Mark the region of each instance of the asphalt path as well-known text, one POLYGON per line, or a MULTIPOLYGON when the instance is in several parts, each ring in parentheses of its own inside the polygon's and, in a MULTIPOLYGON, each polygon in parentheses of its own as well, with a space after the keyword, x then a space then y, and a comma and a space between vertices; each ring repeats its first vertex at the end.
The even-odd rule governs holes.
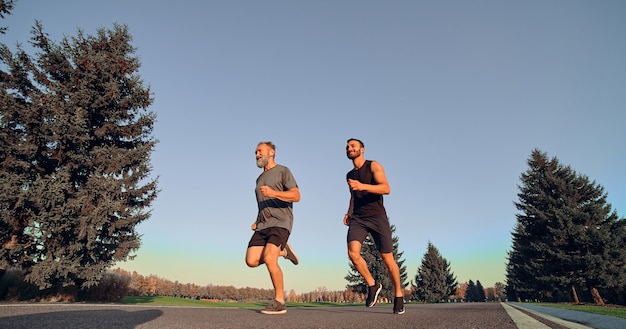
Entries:
POLYGON ((391 304, 384 304, 371 308, 353 306, 339 307, 289 307, 286 315, 265 315, 260 313, 259 309, 247 308, 179 307, 102 304, 75 304, 0 304, 0 328, 22 329, 33 328, 42 329, 53 328, 74 329, 83 328, 96 329, 105 328, 128 329, 135 328, 170 329, 183 328, 187 329, 200 328, 269 328, 273 329, 336 328, 374 329, 385 328, 421 328, 499 329, 578 328, 547 321, 539 322, 532 317, 506 304, 494 303, 410 304, 406 306, 406 313, 402 315, 393 315, 391 304))

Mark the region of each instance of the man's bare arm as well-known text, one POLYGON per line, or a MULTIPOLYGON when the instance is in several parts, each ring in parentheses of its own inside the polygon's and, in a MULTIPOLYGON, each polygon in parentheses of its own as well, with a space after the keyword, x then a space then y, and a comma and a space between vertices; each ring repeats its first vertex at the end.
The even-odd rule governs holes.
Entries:
POLYGON ((376 184, 365 184, 360 182, 357 180, 348 179, 348 183, 351 190, 358 191, 365 191, 371 193, 385 195, 390 193, 390 187, 385 174, 383 166, 379 163, 374 160, 371 164, 372 173, 373 173, 376 184))
POLYGON ((300 202, 300 193, 298 188, 293 188, 286 191, 278 191, 274 190, 268 186, 262 186, 260 189, 262 193, 265 197, 274 198, 287 202, 300 202))

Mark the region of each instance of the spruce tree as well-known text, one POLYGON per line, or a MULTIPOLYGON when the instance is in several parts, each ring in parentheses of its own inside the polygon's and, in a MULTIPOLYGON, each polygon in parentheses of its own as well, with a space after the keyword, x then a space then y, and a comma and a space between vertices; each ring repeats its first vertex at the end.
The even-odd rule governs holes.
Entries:
MULTIPOLYGON (((367 264, 370 272, 376 281, 380 282, 382 286, 381 295, 391 300, 395 295, 395 290, 392 282, 389 276, 389 272, 380 255, 372 237, 369 234, 362 246, 361 253, 367 264)), ((368 291, 368 286, 364 279, 358 272, 351 262, 349 264, 349 271, 345 278, 349 283, 346 287, 354 292, 367 295, 368 291)), ((395 233, 396 229, 395 225, 391 225, 391 229, 393 242, 393 254, 400 270, 400 279, 403 290, 408 285, 406 267, 402 258, 403 252, 399 252, 399 240, 395 233)))
POLYGON ((484 288, 479 280, 477 280, 476 285, 476 294, 477 300, 475 300, 479 302, 483 302, 486 300, 486 296, 484 288))
POLYGON ((152 136, 155 114, 147 110, 153 99, 137 73, 140 63, 131 44, 131 37, 126 26, 115 25, 111 30, 100 29, 92 36, 79 31, 76 37, 65 38, 58 44, 48 38, 40 22, 33 27, 31 43, 38 52, 33 58, 20 46, 14 54, 2 43, 0 54, 0 223, 0 269, 14 267, 24 269, 26 280, 42 289, 49 288, 53 291, 68 286, 84 288, 95 285, 108 268, 116 262, 132 258, 132 252, 140 247, 140 237, 134 227, 150 217, 150 207, 157 194, 157 180, 151 177, 150 155, 157 141, 152 136))
POLYGON ((603 188, 595 182, 591 182, 586 176, 580 175, 568 166, 562 166, 556 158, 549 159, 545 153, 535 149, 528 160, 529 170, 521 175, 519 199, 515 204, 520 213, 516 215, 517 221, 513 234, 513 244, 508 256, 507 277, 507 290, 510 298, 521 300, 530 299, 562 301, 567 300, 578 302, 578 290, 582 289, 592 293, 596 302, 602 304, 602 299, 597 288, 609 288, 622 286, 624 282, 623 268, 626 263, 623 248, 617 247, 624 235, 612 233, 617 228, 623 226, 623 220, 619 220, 607 202, 603 188))
POLYGON ((477 302, 479 299, 477 288, 474 282, 470 279, 468 283, 468 285, 466 289, 466 295, 465 297, 468 302, 477 302))
POLYGON ((412 298, 418 300, 425 302, 439 302, 449 296, 454 294, 456 289, 457 284, 455 276, 450 270, 450 263, 444 258, 443 258, 437 248, 430 242, 427 244, 427 250, 422 259, 421 265, 415 278, 415 280, 412 298))
POLYGON ((444 258, 445 265, 446 279, 446 284, 448 288, 447 293, 446 291, 446 296, 451 296, 456 294, 456 291, 458 286, 458 282, 455 275, 454 274, 451 269, 451 266, 448 260, 444 258))

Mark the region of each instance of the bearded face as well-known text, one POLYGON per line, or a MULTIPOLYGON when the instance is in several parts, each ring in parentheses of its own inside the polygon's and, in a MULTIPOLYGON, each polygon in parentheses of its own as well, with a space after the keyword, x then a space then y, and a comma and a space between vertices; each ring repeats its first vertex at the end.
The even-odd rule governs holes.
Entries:
POLYGON ((264 168, 269 164, 272 159, 273 155, 273 152, 268 145, 264 144, 259 144, 257 148, 255 153, 256 157, 257 165, 260 168, 264 168))
POLYGON ((351 160, 356 158, 362 155, 363 150, 358 143, 353 143, 357 145, 353 145, 351 142, 346 148, 346 153, 347 157, 351 160))
POLYGON ((270 156, 269 155, 267 156, 263 156, 257 157, 256 161, 259 168, 263 168, 268 164, 270 160, 270 156))

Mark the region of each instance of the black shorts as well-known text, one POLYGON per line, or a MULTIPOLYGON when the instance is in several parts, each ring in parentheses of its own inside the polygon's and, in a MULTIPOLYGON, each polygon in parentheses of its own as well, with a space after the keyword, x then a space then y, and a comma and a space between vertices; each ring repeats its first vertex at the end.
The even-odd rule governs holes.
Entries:
POLYGON ((358 241, 362 243, 366 238, 368 234, 371 234, 379 252, 382 253, 389 253, 393 251, 393 242, 390 225, 387 217, 377 217, 375 218, 362 219, 356 218, 350 218, 347 236, 347 243, 354 241, 358 241))
POLYGON ((257 246, 264 246, 271 243, 281 248, 285 246, 288 240, 290 233, 286 228, 278 227, 271 227, 259 231, 255 231, 249 242, 248 247, 257 246))

